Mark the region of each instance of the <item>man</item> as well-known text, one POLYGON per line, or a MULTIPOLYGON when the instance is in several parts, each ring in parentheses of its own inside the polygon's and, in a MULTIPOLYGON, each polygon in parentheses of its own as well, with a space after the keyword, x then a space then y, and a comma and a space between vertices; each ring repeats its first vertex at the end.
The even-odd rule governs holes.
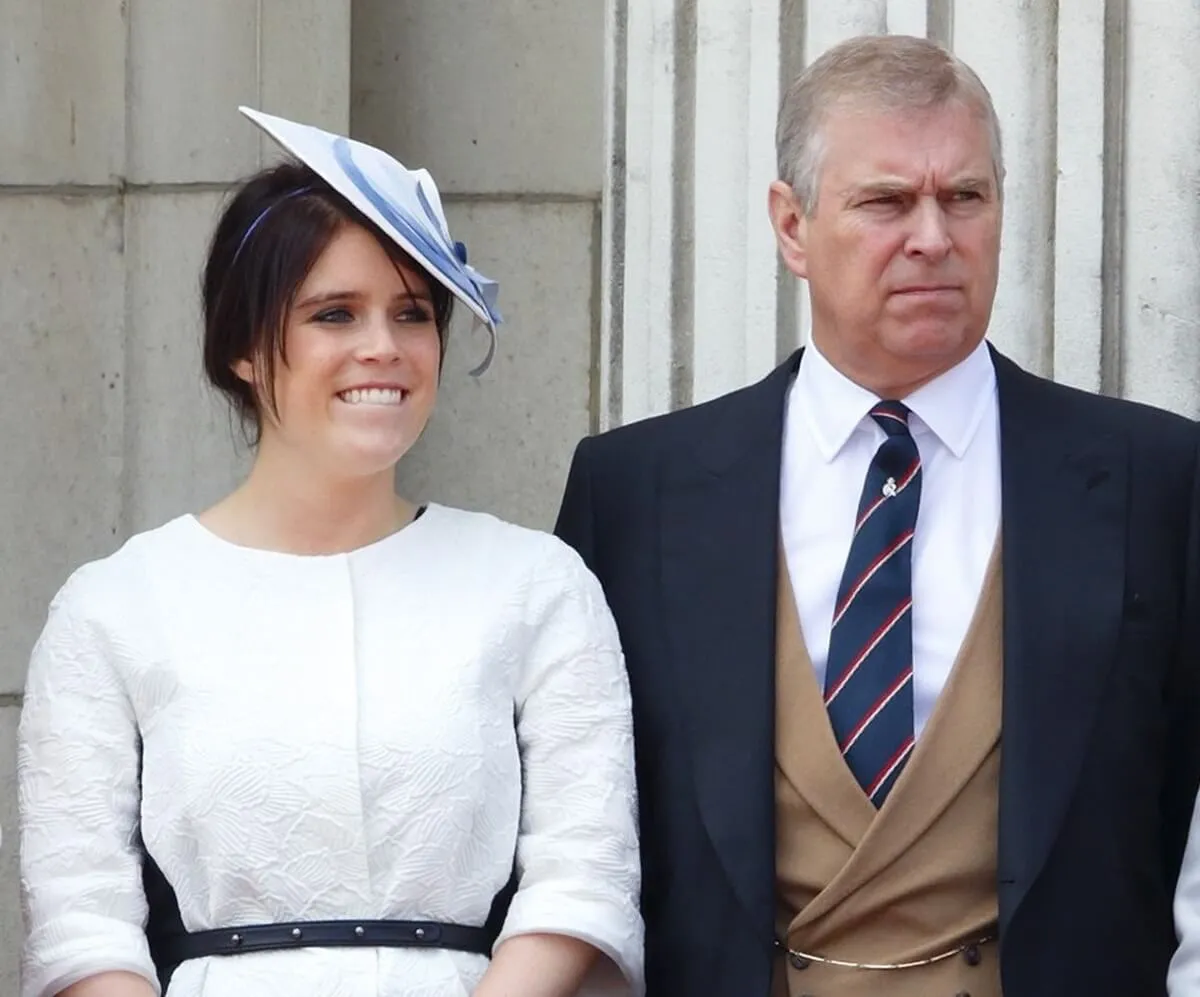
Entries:
POLYGON ((822 56, 793 85, 782 104, 778 132, 780 180, 770 187, 769 210, 784 264, 808 283, 813 315, 811 344, 758 384, 710 403, 583 441, 574 457, 557 528, 601 578, 620 628, 632 682, 639 772, 649 997, 866 997, 1044 997, 1161 996, 1175 943, 1171 905, 1200 773, 1200 533, 1196 426, 1179 416, 1062 387, 1024 372, 984 343, 999 269, 1003 171, 998 123, 987 89, 964 63, 923 39, 876 37, 850 40, 822 56))

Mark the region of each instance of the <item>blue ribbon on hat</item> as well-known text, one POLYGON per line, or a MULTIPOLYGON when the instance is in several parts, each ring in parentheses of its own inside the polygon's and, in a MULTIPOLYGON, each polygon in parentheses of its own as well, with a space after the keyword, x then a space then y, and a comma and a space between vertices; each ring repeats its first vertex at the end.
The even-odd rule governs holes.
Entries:
MULTIPOLYGON (((347 177, 380 214, 392 225, 465 296, 481 306, 495 325, 503 321, 497 308, 498 286, 466 263, 466 247, 461 243, 455 243, 453 247, 436 244, 429 236, 431 230, 449 241, 421 186, 417 183, 417 197, 430 221, 430 229, 409 217, 407 212, 393 202, 371 182, 354 161, 352 147, 344 137, 338 137, 333 144, 333 155, 347 177)), ((469 373, 478 376, 488 367, 494 358, 496 347, 494 330, 491 335, 488 352, 482 363, 469 373)))

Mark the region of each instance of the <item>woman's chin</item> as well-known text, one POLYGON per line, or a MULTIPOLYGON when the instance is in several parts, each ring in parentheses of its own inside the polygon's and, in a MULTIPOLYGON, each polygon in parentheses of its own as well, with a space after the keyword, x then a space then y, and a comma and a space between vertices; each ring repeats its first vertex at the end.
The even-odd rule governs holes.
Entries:
POLYGON ((414 441, 407 439, 400 441, 394 440, 358 440, 344 444, 334 455, 334 463, 347 477, 366 478, 393 471, 396 465, 409 451, 414 441))

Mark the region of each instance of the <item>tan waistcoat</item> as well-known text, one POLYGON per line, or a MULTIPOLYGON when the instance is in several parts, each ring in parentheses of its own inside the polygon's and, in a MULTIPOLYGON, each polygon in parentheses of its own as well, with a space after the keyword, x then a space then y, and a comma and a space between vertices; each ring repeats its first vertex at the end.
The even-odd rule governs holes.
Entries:
MULTIPOLYGON (((779 935, 792 951, 858 963, 901 963, 924 959, 994 934, 997 919, 996 864, 1002 673, 1002 587, 998 544, 988 569, 977 608, 949 678, 903 772, 879 811, 870 803, 840 755, 801 632, 786 567, 781 568, 777 627, 776 862, 779 935)), ((897 970, 849 969, 781 954, 775 973, 774 997, 1001 997, 995 942, 985 942, 935 964, 897 970)))

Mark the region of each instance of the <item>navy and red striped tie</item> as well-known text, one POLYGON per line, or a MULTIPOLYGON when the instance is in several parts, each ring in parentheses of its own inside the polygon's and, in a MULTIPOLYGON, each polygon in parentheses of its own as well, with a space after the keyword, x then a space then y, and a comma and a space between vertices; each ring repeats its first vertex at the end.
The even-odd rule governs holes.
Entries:
POLYGON ((878 403, 869 413, 887 434, 869 466, 859 507, 854 534, 836 601, 826 670, 825 701, 833 730, 847 764, 874 805, 881 807, 911 753, 914 742, 912 666, 912 548, 920 497, 921 459, 908 425, 909 409, 897 400, 878 403))

